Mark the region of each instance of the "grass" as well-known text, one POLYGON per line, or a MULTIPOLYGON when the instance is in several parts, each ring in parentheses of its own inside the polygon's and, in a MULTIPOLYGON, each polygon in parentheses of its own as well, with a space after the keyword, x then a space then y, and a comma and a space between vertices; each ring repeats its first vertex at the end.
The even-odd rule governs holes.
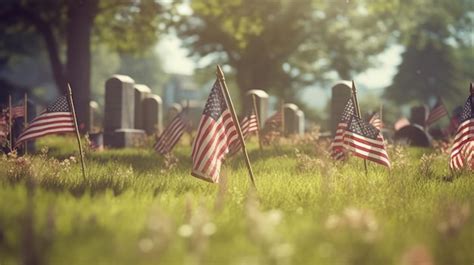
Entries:
POLYGON ((369 162, 369 174, 365 176, 363 163, 354 157, 344 164, 336 163, 327 158, 327 142, 308 139, 288 140, 259 152, 257 143, 251 142, 249 148, 259 192, 252 192, 243 159, 240 154, 226 162, 221 183, 216 186, 190 176, 190 147, 187 141, 176 148, 174 157, 162 158, 149 149, 108 150, 101 152, 87 151, 87 179, 83 180, 77 158, 74 138, 64 137, 49 137, 39 141, 38 148, 50 147, 36 155, 19 158, 3 156, 0 160, 0 264, 296 264, 422 264, 419 260, 439 264, 473 264, 474 223, 472 214, 474 202, 474 179, 467 171, 448 179, 447 155, 433 149, 390 147, 393 169, 390 173, 384 168, 369 162))

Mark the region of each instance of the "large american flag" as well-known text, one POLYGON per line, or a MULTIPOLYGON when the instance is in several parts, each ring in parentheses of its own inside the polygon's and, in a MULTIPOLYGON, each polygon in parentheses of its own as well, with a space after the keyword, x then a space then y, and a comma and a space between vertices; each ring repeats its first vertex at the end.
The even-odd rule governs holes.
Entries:
POLYGON ((453 145, 451 150, 450 159, 450 169, 458 170, 465 167, 467 164, 471 170, 474 170, 474 117, 473 102, 474 98, 472 93, 468 98, 463 108, 463 110, 460 116, 460 125, 459 125, 455 136, 453 145))
POLYGON ((71 132, 75 132, 74 118, 69 106, 68 102, 65 96, 60 96, 57 100, 48 106, 46 110, 30 122, 28 126, 20 135, 17 139, 15 144, 16 146, 20 145, 24 141, 40 137, 51 134, 58 133, 71 132))
POLYGON ((354 155, 377 163, 386 166, 390 168, 390 164, 387 152, 385 151, 384 140, 379 130, 377 130, 374 126, 358 117, 352 115, 348 123, 346 131, 344 135, 344 147, 354 155))
POLYGON ((353 102, 351 97, 347 102, 343 111, 339 122, 336 128, 335 136, 333 141, 331 145, 331 158, 338 160, 342 160, 345 158, 344 139, 344 135, 347 128, 348 123, 351 117, 356 114, 355 109, 353 102))
POLYGON ((187 109, 182 110, 170 123, 167 127, 162 133, 153 148, 160 154, 164 155, 168 153, 172 150, 179 140, 184 133, 187 127, 187 120, 186 115, 187 109))
POLYGON ((384 126, 384 125, 379 113, 377 112, 373 114, 369 121, 369 123, 373 125, 374 127, 380 131, 381 131, 384 126))
POLYGON ((448 113, 441 99, 442 98, 438 98, 436 103, 432 109, 430 111, 425 123, 426 123, 426 126, 430 126, 443 117, 448 115, 448 113))
POLYGON ((220 170, 222 162, 226 154, 229 153, 229 147, 239 140, 236 126, 233 121, 231 113, 223 95, 223 92, 219 80, 216 80, 212 88, 204 109, 193 145, 192 152, 192 156, 193 166, 191 174, 196 177, 210 182, 217 183, 219 179, 220 170))
MULTIPOLYGON (((252 110, 251 113, 247 115, 242 119, 240 123, 243 136, 245 140, 251 133, 258 131, 258 126, 257 117, 256 115, 252 110)), ((230 145, 229 152, 230 154, 234 154, 240 150, 241 146, 242 146, 240 141, 238 139, 231 147, 230 145)))

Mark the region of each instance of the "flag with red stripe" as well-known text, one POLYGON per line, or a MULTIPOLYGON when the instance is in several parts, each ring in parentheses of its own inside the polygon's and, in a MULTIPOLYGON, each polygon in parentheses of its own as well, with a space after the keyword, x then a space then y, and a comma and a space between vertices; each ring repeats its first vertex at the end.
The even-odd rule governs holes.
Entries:
POLYGON ((350 119, 355 113, 355 108, 351 97, 347 102, 343 111, 341 115, 340 121, 337 126, 335 136, 333 141, 331 144, 331 157, 336 160, 343 160, 345 157, 344 139, 344 134, 347 128, 347 125, 350 119))
POLYGON ((216 184, 219 180, 220 168, 225 155, 229 153, 229 147, 239 141, 237 129, 228 106, 224 97, 220 82, 216 80, 204 108, 192 149, 192 156, 193 166, 191 174, 196 177, 216 184))
POLYGON ((56 133, 75 132, 74 119, 73 115, 69 107, 68 101, 65 96, 61 96, 53 103, 48 106, 46 110, 37 117, 31 121, 27 128, 21 133, 16 142, 16 146, 20 145, 22 142, 47 135, 56 133))
POLYGON ((11 111, 12 119, 20 118, 25 116, 24 106, 22 105, 18 105, 20 106, 13 106, 11 111))
POLYGON ((264 122, 264 126, 266 131, 279 131, 282 126, 283 116, 281 109, 271 116, 264 122))
POLYGON ((7 115, 2 112, 4 111, 0 111, 0 143, 2 143, 6 138, 8 134, 8 128, 7 115))
POLYGON ((458 170, 463 168, 467 166, 472 170, 474 170, 474 153, 474 120, 473 99, 473 95, 468 97, 468 98, 463 108, 463 110, 460 116, 460 124, 458 128, 455 136, 453 145, 451 151, 449 164, 451 169, 458 170))
MULTIPOLYGON (((256 114, 255 115, 253 111, 251 113, 247 115, 242 119, 240 123, 243 137, 245 139, 254 132, 258 131, 258 124, 256 114)), ((239 151, 241 147, 242 146, 240 141, 238 140, 228 149, 230 149, 229 153, 232 155, 239 151)))
POLYGON ((344 135, 344 147, 354 155, 364 159, 386 166, 390 168, 390 163, 388 155, 385 149, 383 138, 379 131, 374 126, 358 117, 352 116, 348 123, 346 131, 344 135))
POLYGON ((160 154, 164 155, 170 152, 178 142, 184 133, 187 126, 187 120, 185 112, 188 110, 186 108, 182 111, 176 116, 162 133, 153 148, 160 154))
POLYGON ((430 111, 428 116, 426 120, 426 126, 430 126, 443 117, 448 115, 448 113, 441 99, 442 98, 438 98, 436 103, 432 109, 430 111))
POLYGON ((377 112, 373 114, 369 121, 369 123, 373 125, 374 127, 380 131, 381 131, 384 126, 384 125, 379 113, 377 112))

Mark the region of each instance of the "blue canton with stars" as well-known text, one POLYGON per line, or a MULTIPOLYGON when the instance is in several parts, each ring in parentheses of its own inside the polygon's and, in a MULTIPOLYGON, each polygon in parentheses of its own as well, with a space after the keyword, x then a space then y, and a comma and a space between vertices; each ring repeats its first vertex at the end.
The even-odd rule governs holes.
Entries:
POLYGON ((460 115, 460 121, 461 123, 474 117, 474 111, 472 107, 472 105, 473 95, 469 96, 463 108, 463 110, 461 114, 460 115))
POLYGON ((60 96, 55 102, 51 104, 47 107, 47 112, 70 112, 68 102, 65 96, 60 96))
POLYGON ((344 109, 341 115, 341 122, 348 122, 351 118, 351 116, 355 115, 355 108, 352 99, 350 98, 346 104, 344 109))
POLYGON ((349 122, 348 128, 348 132, 349 131, 362 136, 376 140, 379 134, 379 130, 369 123, 355 116, 352 116, 349 122))
POLYGON ((204 109, 203 114, 212 118, 216 121, 217 121, 222 114, 227 108, 227 105, 224 97, 222 91, 220 84, 218 80, 217 79, 212 88, 204 109))

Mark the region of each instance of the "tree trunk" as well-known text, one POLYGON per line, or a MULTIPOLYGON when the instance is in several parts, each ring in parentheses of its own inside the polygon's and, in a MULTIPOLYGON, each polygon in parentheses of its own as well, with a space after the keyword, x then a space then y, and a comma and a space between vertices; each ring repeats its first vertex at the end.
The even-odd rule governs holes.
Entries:
POLYGON ((73 91, 73 98, 74 98, 78 123, 81 133, 87 132, 90 128, 90 110, 89 105, 91 98, 91 89, 90 85, 91 73, 91 32, 94 20, 97 10, 97 1, 71 1, 68 8, 67 41, 67 77, 73 91))

